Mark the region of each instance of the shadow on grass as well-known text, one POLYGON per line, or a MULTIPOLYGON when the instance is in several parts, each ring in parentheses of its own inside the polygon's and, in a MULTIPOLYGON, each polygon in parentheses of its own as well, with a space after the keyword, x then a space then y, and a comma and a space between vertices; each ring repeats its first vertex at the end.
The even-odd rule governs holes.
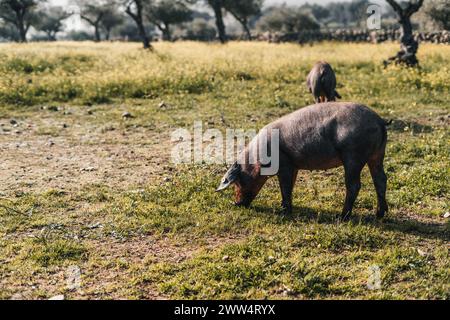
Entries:
POLYGON ((315 222, 321 224, 337 224, 341 223, 364 224, 370 226, 374 226, 384 231, 402 232, 411 235, 446 241, 450 241, 450 231, 449 224, 434 222, 422 221, 413 217, 408 217, 401 215, 388 215, 381 221, 376 218, 375 213, 368 215, 362 215, 354 213, 348 221, 343 222, 339 220, 340 215, 340 211, 334 210, 322 210, 318 212, 314 208, 294 206, 292 215, 284 215, 279 211, 277 211, 272 208, 257 205, 252 207, 257 213, 272 217, 276 215, 275 223, 282 225, 294 222, 305 222, 303 223, 315 222))
POLYGON ((399 132, 403 132, 406 128, 414 133, 430 133, 434 130, 431 126, 427 125, 423 125, 413 121, 396 120, 394 119, 391 124, 388 125, 388 130, 399 132))
POLYGON ((437 239, 445 241, 450 241, 450 230, 447 222, 447 225, 444 223, 429 222, 425 221, 421 221, 411 217, 406 218, 401 216, 394 216, 392 217, 387 217, 380 225, 384 230, 401 232, 416 236, 423 237, 431 239, 437 239))

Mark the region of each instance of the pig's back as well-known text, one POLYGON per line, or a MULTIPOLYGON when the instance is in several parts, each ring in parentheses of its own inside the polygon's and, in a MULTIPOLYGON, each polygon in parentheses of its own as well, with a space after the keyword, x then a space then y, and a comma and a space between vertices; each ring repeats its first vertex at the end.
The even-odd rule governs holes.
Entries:
POLYGON ((349 152, 354 152, 364 157, 368 157, 380 147, 385 135, 384 121, 374 112, 365 106, 359 104, 346 102, 332 102, 313 105, 303 108, 283 117, 268 125, 267 128, 280 129, 280 147, 300 169, 326 169, 342 165, 342 154, 349 152))

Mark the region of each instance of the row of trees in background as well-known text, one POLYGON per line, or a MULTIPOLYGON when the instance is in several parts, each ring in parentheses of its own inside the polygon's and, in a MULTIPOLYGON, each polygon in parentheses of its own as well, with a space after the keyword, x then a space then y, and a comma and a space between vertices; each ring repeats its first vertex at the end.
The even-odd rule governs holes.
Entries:
MULTIPOLYGON (((367 17, 367 9, 370 4, 369 0, 354 0, 350 2, 332 2, 327 5, 309 4, 291 7, 285 5, 268 7, 264 7, 264 0, 70 0, 79 9, 70 11, 57 6, 52 6, 45 0, 0 0, 0 38, 26 42, 28 32, 31 28, 44 34, 47 40, 56 40, 57 34, 64 30, 64 21, 73 15, 77 15, 94 30, 93 37, 94 41, 109 40, 114 31, 116 37, 142 41, 145 48, 152 49, 151 41, 154 30, 158 30, 163 40, 172 41, 174 33, 185 38, 204 40, 212 40, 217 37, 223 43, 228 41, 226 21, 226 16, 232 16, 240 26, 244 35, 248 40, 252 40, 252 30, 288 33, 293 33, 324 28, 347 27, 364 27, 367 17)), ((397 20, 396 23, 401 26, 402 34, 401 41, 402 47, 397 58, 409 61, 414 64, 415 53, 417 49, 417 42, 413 39, 411 17, 423 7, 423 15, 443 29, 450 30, 450 0, 424 0, 410 0, 406 1, 386 0, 387 6, 384 14, 383 21, 397 20)), ((77 40, 91 38, 87 33, 78 31, 68 35, 77 40)))
POLYGON ((155 28, 161 32, 163 40, 172 41, 172 27, 187 23, 192 23, 187 33, 192 36, 200 38, 203 36, 210 40, 216 36, 216 30, 212 36, 211 14, 214 14, 219 38, 224 43, 227 39, 223 17, 226 12, 232 15, 242 26, 248 39, 252 38, 249 24, 250 18, 260 15, 264 0, 112 0, 73 0, 73 4, 77 6, 79 10, 66 10, 57 6, 50 6, 46 0, 0 0, 0 38, 23 42, 27 42, 27 34, 31 27, 45 34, 48 40, 55 40, 57 33, 63 31, 64 25, 63 21, 76 14, 95 31, 93 37, 95 41, 109 40, 113 30, 119 30, 119 35, 134 39, 139 36, 142 40, 146 48, 150 48, 150 35, 155 28), (202 9, 202 4, 205 9, 209 8, 211 12, 202 9), (135 23, 134 27, 129 26, 131 22, 135 23))

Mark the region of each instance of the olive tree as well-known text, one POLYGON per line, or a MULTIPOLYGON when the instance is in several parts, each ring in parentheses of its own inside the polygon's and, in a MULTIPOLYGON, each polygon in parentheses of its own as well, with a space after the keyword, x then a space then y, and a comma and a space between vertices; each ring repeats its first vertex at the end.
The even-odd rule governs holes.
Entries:
POLYGON ((0 20, 0 41, 14 41, 18 42, 19 40, 19 35, 17 30, 15 27, 0 20))
POLYGON ((413 0, 405 1, 400 3, 395 0, 386 0, 396 13, 398 18, 398 21, 401 26, 401 36, 400 38, 401 48, 397 55, 388 59, 385 63, 386 66, 390 62, 401 63, 410 66, 416 66, 418 62, 416 55, 419 44, 414 38, 413 33, 413 29, 411 21, 411 16, 421 8, 423 4, 423 0, 413 0))
POLYGON ((45 2, 43 0, 0 0, 0 19, 16 28, 18 33, 20 42, 27 42, 27 34, 31 26, 36 20, 35 11, 39 3, 45 2))
POLYGON ((168 41, 172 40, 171 26, 179 24, 186 22, 192 21, 192 11, 185 3, 178 0, 159 0, 149 5, 149 6, 146 10, 146 16, 150 23, 154 24, 162 33, 163 37, 163 40, 168 41))
POLYGON ((223 17, 225 9, 225 0, 186 0, 187 2, 191 4, 202 3, 206 4, 214 13, 216 29, 217 29, 218 36, 221 43, 226 43, 228 39, 226 32, 226 29, 223 17))
POLYGON ((102 28, 106 30, 106 34, 105 38, 109 38, 109 34, 114 24, 118 24, 121 20, 116 16, 118 15, 117 11, 118 9, 114 1, 100 1, 78 0, 78 5, 80 9, 80 17, 86 22, 94 28, 94 33, 95 41, 101 41, 101 32, 102 28))
POLYGON ((55 41, 57 33, 62 31, 64 26, 62 22, 73 14, 66 11, 61 7, 50 7, 39 11, 38 13, 39 19, 34 23, 34 28, 39 31, 45 32, 49 41, 55 41))
POLYGON ((312 17, 310 13, 301 8, 283 6, 281 7, 275 7, 269 8, 267 12, 263 16, 258 23, 259 28, 264 31, 276 31, 288 33, 298 33, 303 31, 320 29, 320 25, 316 21, 314 17, 312 17))
POLYGON ((450 30, 450 0, 436 0, 429 2, 426 8, 426 13, 428 17, 432 20, 441 28, 445 30, 450 30))
POLYGON ((113 29, 118 27, 122 25, 124 22, 124 16, 122 12, 120 12, 119 7, 114 3, 109 3, 104 9, 104 14, 100 24, 101 25, 101 29, 103 29, 105 34, 105 40, 110 40, 110 36, 113 29))
POLYGON ((212 41, 216 38, 217 32, 215 27, 209 23, 209 21, 203 18, 197 18, 185 25, 187 39, 193 40, 208 41, 212 41))
POLYGON ((242 26, 248 40, 252 39, 249 23, 250 18, 254 16, 260 15, 264 1, 265 0, 223 0, 224 9, 229 12, 242 26))
POLYGON ((153 51, 153 47, 151 44, 150 37, 149 37, 146 29, 144 16, 146 8, 151 4, 151 0, 125 0, 124 4, 127 15, 131 17, 135 23, 142 41, 144 49, 147 49, 153 51))
POLYGON ((226 43, 227 41, 227 37, 225 25, 223 19, 224 0, 206 0, 206 3, 210 6, 213 11, 215 16, 215 20, 218 33, 219 39, 221 43, 226 43))

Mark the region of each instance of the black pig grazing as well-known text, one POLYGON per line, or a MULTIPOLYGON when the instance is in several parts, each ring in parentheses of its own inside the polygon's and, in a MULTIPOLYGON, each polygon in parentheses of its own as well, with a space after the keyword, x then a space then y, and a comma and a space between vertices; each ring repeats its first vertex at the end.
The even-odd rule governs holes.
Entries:
MULTIPOLYGON (((388 209, 385 197, 387 179, 384 171, 383 164, 387 139, 386 122, 366 106, 348 102, 332 102, 312 105, 298 110, 279 119, 264 127, 245 149, 240 156, 241 161, 234 163, 225 175, 217 191, 221 191, 234 183, 235 189, 236 205, 249 206, 269 177, 261 174, 261 170, 264 166, 258 157, 251 165, 248 160, 251 154, 255 154, 263 129, 270 133, 272 129, 279 129, 279 169, 277 175, 279 180, 282 196, 282 207, 287 214, 292 213, 292 193, 298 170, 326 170, 344 165, 345 172, 346 196, 342 214, 344 219, 349 217, 361 186, 360 174, 364 166, 368 164, 377 195, 377 218, 383 218, 388 209)), ((271 140, 266 138, 270 153, 274 152, 270 147, 271 140)))
POLYGON ((342 99, 336 90, 336 77, 334 72, 331 66, 326 62, 321 61, 316 63, 309 74, 307 78, 307 86, 309 90, 313 95, 316 103, 336 101, 336 98, 342 99))

